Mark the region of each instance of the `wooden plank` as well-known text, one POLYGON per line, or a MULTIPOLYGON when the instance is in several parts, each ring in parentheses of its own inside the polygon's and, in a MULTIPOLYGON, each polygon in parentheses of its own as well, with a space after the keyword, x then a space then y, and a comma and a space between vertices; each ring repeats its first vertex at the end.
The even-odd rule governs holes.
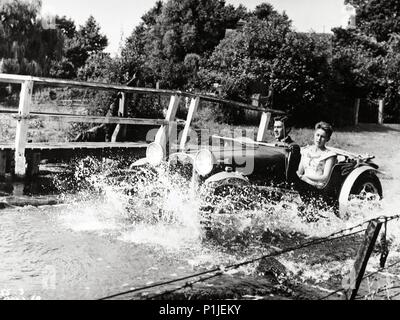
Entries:
POLYGON ((257 139, 258 142, 266 141, 267 140, 268 128, 269 123, 272 116, 273 115, 269 112, 264 112, 262 115, 258 132, 257 139))
POLYGON ((360 103, 360 99, 356 99, 355 101, 354 110, 354 125, 358 125, 359 121, 359 111, 360 103))
POLYGON ((118 91, 135 93, 167 95, 184 93, 180 91, 164 90, 148 88, 137 88, 131 87, 124 85, 120 85, 103 83, 95 82, 90 82, 67 80, 57 79, 38 77, 34 77, 0 73, 0 82, 7 83, 23 83, 26 81, 33 81, 39 85, 44 85, 52 87, 66 87, 85 88, 89 88, 102 90, 107 91, 118 91))
POLYGON ((380 100, 379 101, 378 118, 378 124, 381 124, 382 125, 384 121, 384 100, 382 99, 380 100))
POLYGON ((165 125, 161 126, 161 127, 157 133, 154 141, 158 143, 165 148, 163 149, 166 150, 167 142, 169 141, 171 145, 171 138, 174 128, 172 124, 175 119, 181 98, 177 95, 172 95, 174 96, 171 96, 169 105, 166 116, 165 121, 166 121, 171 124, 169 125, 165 125))
POLYGON ((4 150, 0 150, 0 177, 4 177, 6 173, 6 168, 7 156, 7 152, 4 150))
MULTIPOLYGON (((149 144, 142 142, 116 142, 118 143, 106 142, 61 142, 59 143, 30 143, 26 144, 25 149, 28 150, 51 150, 55 149, 58 150, 81 149, 93 149, 112 148, 110 149, 117 148, 146 148, 149 144)), ((8 144, 0 145, 0 150, 15 150, 15 145, 8 144)))
MULTIPOLYGON (((126 125, 123 125, 119 123, 114 130, 111 140, 113 142, 122 141, 125 139, 126 135, 127 129, 126 125)), ((120 97, 119 104, 118 117, 122 117, 123 118, 127 116, 126 93, 120 93, 121 95, 121 99, 120 97)))
MULTIPOLYGON (((128 109, 126 93, 121 92, 121 97, 119 103, 119 111, 118 116, 124 118, 128 116, 128 109)), ((120 124, 116 125, 119 126, 119 134, 120 132, 119 139, 121 139, 123 141, 125 141, 127 132, 127 125, 120 124)))
POLYGON ((4 108, 0 107, 0 114, 9 114, 13 115, 14 114, 18 114, 18 110, 16 107, 15 109, 9 108, 4 108))
POLYGON ((189 108, 185 126, 182 135, 180 143, 180 150, 184 150, 186 145, 189 132, 191 124, 192 121, 199 105, 200 99, 199 97, 195 98, 192 98, 189 108))
POLYGON ((121 125, 119 124, 118 123, 114 130, 111 138, 111 142, 116 142, 118 141, 118 137, 121 129, 121 125))
POLYGON ((155 94, 162 95, 177 95, 192 98, 198 98, 202 100, 213 102, 220 104, 227 104, 231 106, 264 112, 270 112, 274 114, 287 114, 284 111, 267 108, 256 107, 252 105, 231 100, 226 100, 215 96, 191 93, 169 90, 146 88, 138 88, 121 85, 110 84, 91 82, 87 82, 66 80, 46 78, 25 76, 0 73, 0 82, 9 83, 22 83, 25 81, 33 81, 37 84, 55 87, 64 87, 87 88, 109 91, 119 91, 129 93, 155 94))
POLYGON ((283 115, 287 114, 286 113, 285 111, 268 108, 265 108, 253 106, 249 104, 237 102, 238 101, 227 100, 220 98, 212 96, 191 94, 185 94, 185 96, 191 96, 200 98, 202 100, 219 103, 222 104, 227 104, 232 106, 246 109, 251 110, 265 112, 270 112, 274 114, 283 115))
MULTIPOLYGON (((31 120, 38 119, 53 120, 71 123, 71 122, 84 123, 94 123, 117 124, 126 124, 149 125, 163 125, 169 123, 163 119, 157 119, 135 118, 130 118, 108 117, 96 116, 78 115, 66 114, 44 113, 33 112, 26 116, 25 119, 31 120)), ((15 114, 15 119, 23 119, 25 117, 15 114)))
POLYGON ((16 135, 15 142, 15 175, 18 177, 24 177, 26 173, 26 165, 25 150, 25 146, 27 142, 28 120, 23 118, 29 114, 31 106, 32 93, 33 89, 33 81, 29 81, 24 82, 21 86, 20 99, 18 113, 22 118, 17 121, 16 135))
POLYGON ((4 83, 8 83, 21 84, 27 81, 32 81, 34 78, 30 76, 23 75, 19 75, 11 74, 0 73, 0 82, 4 83))
POLYGON ((32 177, 39 174, 39 168, 41 157, 41 156, 40 152, 33 152, 32 154, 31 152, 27 158, 28 163, 27 170, 27 175, 32 177))
POLYGON ((348 287, 346 292, 345 297, 351 299, 349 300, 354 300, 356 296, 365 272, 366 267, 371 254, 373 250, 378 236, 382 225, 382 223, 377 219, 370 222, 365 233, 364 241, 359 248, 357 255, 357 257, 352 270, 349 276, 349 283, 347 283, 348 287))

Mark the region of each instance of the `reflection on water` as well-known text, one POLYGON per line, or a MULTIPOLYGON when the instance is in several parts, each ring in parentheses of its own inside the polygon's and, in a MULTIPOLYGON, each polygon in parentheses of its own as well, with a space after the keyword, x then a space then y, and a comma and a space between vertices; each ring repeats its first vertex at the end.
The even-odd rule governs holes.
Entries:
MULTIPOLYGON (((220 207, 228 208, 236 202, 241 202, 241 207, 234 214, 228 210, 205 214, 200 210, 205 204, 200 193, 191 192, 186 182, 178 177, 169 175, 161 168, 158 173, 151 170, 123 172, 117 163, 85 161, 77 165, 72 175, 59 176, 54 184, 61 193, 62 205, 5 209, 0 211, 0 290, 0 294, 28 298, 39 296, 44 299, 94 299, 161 281, 169 280, 221 265, 225 265, 257 257, 270 251, 270 245, 283 247, 299 243, 312 237, 322 237, 338 230, 344 229, 376 216, 385 214, 392 215, 398 206, 392 201, 383 201, 379 210, 375 206, 359 208, 346 220, 339 219, 328 209, 316 212, 311 209, 299 213, 298 201, 291 196, 272 203, 253 192, 234 194, 218 201, 220 207)), ((339 274, 345 266, 351 265, 355 255, 345 255, 320 263, 308 264, 307 259, 290 256, 281 257, 284 264, 292 273, 305 281, 311 279, 318 281, 339 274)), ((395 222, 387 229, 394 250, 398 248, 400 223, 395 222)), ((254 273, 256 266, 251 264, 240 271, 250 274, 254 273)), ((350 243, 346 243, 342 249, 348 249, 350 243)))

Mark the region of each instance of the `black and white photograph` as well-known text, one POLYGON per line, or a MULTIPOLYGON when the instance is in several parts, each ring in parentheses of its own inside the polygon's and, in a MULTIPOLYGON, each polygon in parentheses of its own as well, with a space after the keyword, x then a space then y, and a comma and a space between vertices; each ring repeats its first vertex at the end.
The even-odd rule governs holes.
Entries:
POLYGON ((85 300, 147 302, 148 318, 243 318, 253 305, 275 301, 400 300, 400 0, 99 0, 0 0, 0 300, 85 300))

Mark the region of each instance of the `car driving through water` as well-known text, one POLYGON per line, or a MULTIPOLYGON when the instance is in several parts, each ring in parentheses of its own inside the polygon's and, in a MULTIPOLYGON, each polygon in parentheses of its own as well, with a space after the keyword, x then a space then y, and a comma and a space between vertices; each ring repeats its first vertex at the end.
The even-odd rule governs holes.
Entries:
MULTIPOLYGON (((250 136, 240 137, 213 135, 208 139, 202 139, 202 141, 211 141, 206 145, 191 145, 182 139, 174 152, 166 152, 167 147, 157 140, 148 146, 145 159, 140 160, 133 166, 139 166, 145 164, 155 167, 166 161, 168 165, 168 171, 181 172, 192 182, 192 187, 201 185, 211 192, 217 193, 222 191, 226 193, 230 190, 250 186, 269 191, 268 196, 274 196, 289 193, 298 193, 302 199, 305 199, 304 195, 298 187, 298 177, 296 173, 299 164, 300 154, 300 148, 287 143, 271 143, 265 142, 269 119, 275 110, 265 110, 262 114, 261 122, 256 140, 250 136)), ((378 177, 378 165, 373 162, 374 156, 370 155, 360 155, 335 148, 328 148, 335 156, 335 163, 326 182, 313 188, 312 192, 307 194, 321 199, 335 208, 338 215, 345 216, 348 206, 352 199, 356 199, 364 201, 381 199, 383 195, 382 185, 378 177)), ((190 123, 189 117, 186 121, 186 129, 190 123)))

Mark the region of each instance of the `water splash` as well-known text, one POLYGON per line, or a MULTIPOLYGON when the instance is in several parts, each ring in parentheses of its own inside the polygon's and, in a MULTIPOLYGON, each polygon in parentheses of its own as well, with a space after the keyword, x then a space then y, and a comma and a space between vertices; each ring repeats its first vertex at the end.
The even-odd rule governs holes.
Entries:
POLYGON ((165 164, 157 168, 141 167, 131 170, 123 170, 119 161, 106 160, 98 161, 92 158, 85 158, 78 163, 72 177, 67 181, 59 180, 59 185, 65 188, 73 186, 74 193, 64 192, 64 198, 71 202, 86 202, 82 209, 75 211, 70 217, 82 217, 80 228, 95 229, 108 228, 113 229, 126 227, 131 230, 120 239, 142 243, 147 242, 174 246, 185 241, 202 241, 211 235, 220 242, 238 242, 252 244, 265 240, 265 234, 276 232, 291 234, 302 234, 304 238, 315 237, 323 237, 341 229, 345 229, 390 211, 377 202, 360 203, 355 199, 352 204, 352 211, 346 219, 339 218, 331 208, 317 203, 306 207, 295 194, 278 195, 272 191, 266 192, 253 187, 229 190, 224 193, 210 195, 203 189, 192 188, 191 182, 174 172, 168 171, 165 164), (206 208, 211 208, 211 214, 206 208), (94 226, 89 226, 92 220, 94 226), (209 226, 205 230, 204 225, 209 226))
MULTIPOLYGON (((60 185, 67 186, 71 185, 79 191, 73 194, 65 192, 64 197, 75 203, 73 212, 61 214, 63 223, 74 230, 79 231, 114 232, 117 239, 124 242, 156 247, 165 250, 163 254, 185 254, 188 263, 194 268, 212 268, 217 263, 226 264, 235 263, 267 254, 276 246, 283 248, 308 241, 312 238, 324 237, 339 230, 345 229, 381 215, 392 215, 395 208, 392 201, 362 203, 355 199, 351 203, 352 211, 346 219, 338 217, 332 208, 317 203, 307 207, 296 194, 278 194, 252 188, 232 190, 224 194, 207 194, 206 190, 192 188, 191 182, 175 173, 168 171, 164 164, 158 168, 143 167, 132 170, 124 170, 118 162, 102 161, 98 162, 87 159, 77 165, 72 181, 60 185)), ((332 259, 324 257, 325 262, 310 264, 302 259, 285 256, 280 258, 291 273, 301 280, 311 279, 316 283, 323 281, 341 274, 345 268, 351 265, 355 256, 352 254, 332 259)), ((387 230, 393 249, 398 250, 400 223, 394 221, 387 230)), ((247 274, 254 274, 257 268, 254 264, 241 269, 247 274)), ((313 248, 306 255, 312 254, 313 248)))
POLYGON ((63 197, 69 203, 85 203, 71 213, 60 215, 67 226, 76 230, 94 230, 111 229, 120 231, 119 240, 137 243, 157 244, 174 248, 191 246, 195 243, 201 244, 202 232, 199 214, 199 199, 186 188, 185 180, 173 174, 167 174, 165 165, 156 169, 145 167, 129 170, 121 169, 120 162, 111 160, 96 161, 92 158, 87 158, 76 164, 74 174, 67 177, 59 177, 58 184, 64 188, 63 197), (74 189, 73 193, 69 192, 66 188, 74 189))

